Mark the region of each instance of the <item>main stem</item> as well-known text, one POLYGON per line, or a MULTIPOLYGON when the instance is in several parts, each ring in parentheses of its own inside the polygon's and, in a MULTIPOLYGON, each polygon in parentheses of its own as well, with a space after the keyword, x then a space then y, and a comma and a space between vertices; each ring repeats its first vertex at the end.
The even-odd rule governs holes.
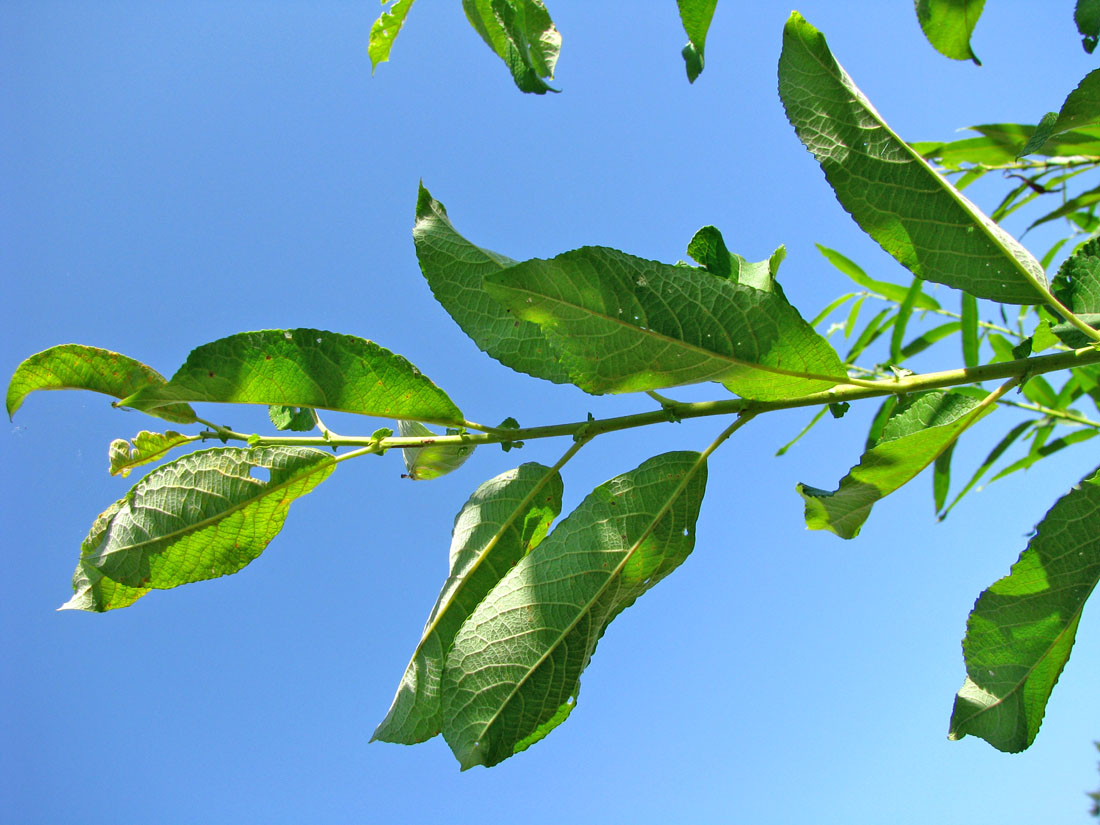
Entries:
POLYGON ((680 403, 662 399, 662 409, 629 415, 544 426, 514 429, 497 429, 466 422, 468 427, 481 432, 425 437, 391 437, 383 438, 335 436, 269 437, 236 432, 226 428, 218 427, 202 435, 223 440, 243 441, 255 446, 369 447, 357 452, 382 452, 388 449, 434 445, 477 445, 566 436, 587 440, 600 434, 686 419, 723 415, 753 416, 772 411, 830 404, 974 384, 986 381, 1018 378, 1022 384, 1031 376, 1100 363, 1100 349, 1090 346, 1075 350, 979 366, 865 382, 856 385, 842 384, 829 390, 798 397, 768 401, 740 399, 680 403))

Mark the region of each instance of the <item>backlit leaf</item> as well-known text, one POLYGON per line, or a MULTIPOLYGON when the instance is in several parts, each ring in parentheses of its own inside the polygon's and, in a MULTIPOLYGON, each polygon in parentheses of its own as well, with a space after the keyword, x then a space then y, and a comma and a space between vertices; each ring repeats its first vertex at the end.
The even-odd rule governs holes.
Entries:
POLYGON ((488 295, 483 286, 485 276, 515 264, 514 260, 472 244, 457 232, 449 220, 445 207, 420 185, 413 236, 419 264, 435 298, 481 350, 511 369, 556 383, 569 383, 569 373, 558 363, 558 355, 537 325, 514 317, 488 295))
POLYGON ((549 86, 542 78, 552 79, 561 46, 561 37, 541 0, 463 0, 463 8, 471 25, 508 67, 516 85, 521 91, 539 94, 557 90, 549 86))
POLYGON ((956 698, 950 726, 950 739, 975 734, 1001 751, 1018 752, 1028 748, 1039 730, 1049 697, 1069 657, 1084 604, 1100 579, 1100 537, 1094 527, 1100 517, 1100 473, 1094 473, 1061 498, 1048 512, 1010 573, 980 595, 970 616, 963 645, 968 677, 956 698))
POLYGON ((634 470, 600 485, 542 542, 505 575, 459 629, 447 659, 443 679, 443 734, 464 769, 480 764, 490 767, 546 735, 569 714, 576 702, 581 676, 609 622, 682 562, 693 549, 695 524, 706 483, 706 467, 698 453, 676 452, 653 457, 634 470))
POLYGON ((875 503, 907 483, 944 452, 964 430, 988 412, 990 407, 981 405, 975 399, 952 393, 935 391, 904 398, 887 421, 875 446, 863 454, 859 463, 841 481, 837 490, 831 492, 801 484, 797 488, 805 503, 805 519, 808 529, 826 529, 845 539, 857 536, 875 503))
MULTIPOLYGON (((372 75, 378 65, 389 60, 390 53, 394 41, 403 26, 408 13, 414 0, 395 0, 389 8, 383 11, 379 18, 375 21, 370 30, 368 46, 368 55, 370 59, 372 68, 372 75)), ((386 4, 391 0, 385 0, 386 4)))
POLYGON ((335 459, 318 449, 274 447, 249 449, 220 448, 188 454, 151 472, 100 517, 82 546, 80 560, 74 580, 75 595, 63 608, 100 611, 126 606, 151 589, 164 589, 234 573, 256 558, 281 529, 291 502, 310 491, 333 471, 335 459))
POLYGON ((681 21, 689 39, 682 52, 689 81, 693 83, 704 68, 705 40, 718 0, 677 0, 681 21))
POLYGON ((164 433, 141 431, 129 442, 124 439, 117 439, 109 445, 109 471, 111 475, 128 476, 133 468, 159 460, 176 447, 199 440, 202 436, 192 435, 184 435, 170 430, 164 433))
POLYGON ((316 425, 316 420, 313 410, 307 407, 299 407, 280 405, 273 405, 269 407, 269 419, 278 430, 287 431, 307 432, 313 430, 316 425))
POLYGON ((431 612, 420 641, 405 672, 387 716, 376 729, 372 739, 405 744, 420 742, 439 734, 442 724, 440 683, 445 659, 458 628, 507 571, 543 539, 552 521, 560 512, 563 487, 560 475, 539 464, 527 463, 485 482, 472 494, 455 519, 450 551, 450 573, 431 612))
MULTIPOLYGON (((870 291, 900 304, 906 297, 909 291, 907 287, 871 278, 865 271, 854 262, 839 252, 819 244, 815 244, 817 248, 830 263, 858 285, 870 291)), ((914 307, 918 309, 934 310, 940 308, 939 304, 932 298, 919 291, 914 300, 914 307)))
POLYGON ((832 56, 823 36, 795 11, 786 24, 780 67, 780 92, 788 117, 802 141, 818 160, 841 203, 863 229, 916 276, 1001 302, 1025 304, 1041 303, 1046 278, 1038 262, 1020 244, 983 214, 890 129, 832 56))
POLYGON ((603 247, 584 247, 547 260, 531 259, 485 278, 485 288, 518 318, 538 323, 560 354, 574 384, 592 393, 643 391, 716 380, 743 397, 761 399, 791 397, 826 389, 848 378, 837 355, 779 294, 736 284, 689 267, 662 264, 603 247))
MULTIPOLYGON (((165 379, 157 371, 131 358, 105 349, 73 344, 52 347, 29 357, 18 366, 8 386, 6 404, 9 418, 13 417, 29 393, 38 390, 80 389, 94 391, 122 399, 147 386, 157 387, 164 385, 165 379)), ((195 421, 195 412, 183 404, 172 404, 150 411, 151 415, 177 423, 189 423, 195 421)))
POLYGON ((916 0, 916 11, 922 30, 933 47, 942 54, 955 60, 972 60, 976 65, 981 65, 970 44, 971 35, 982 12, 985 0, 916 0))
POLYGON ((462 414, 446 394, 404 358, 366 339, 310 329, 252 331, 227 337, 195 349, 167 384, 145 387, 119 404, 147 411, 177 401, 262 404, 325 409, 383 417, 419 420, 443 424, 462 424, 462 414))
MULTIPOLYGON (((473 452, 474 447, 470 445, 440 445, 436 446, 412 447, 402 448, 407 477, 413 480, 430 480, 438 478, 451 472, 463 464, 473 452)), ((437 435, 419 422, 402 420, 398 422, 399 434, 404 437, 419 437, 424 438, 437 435)))

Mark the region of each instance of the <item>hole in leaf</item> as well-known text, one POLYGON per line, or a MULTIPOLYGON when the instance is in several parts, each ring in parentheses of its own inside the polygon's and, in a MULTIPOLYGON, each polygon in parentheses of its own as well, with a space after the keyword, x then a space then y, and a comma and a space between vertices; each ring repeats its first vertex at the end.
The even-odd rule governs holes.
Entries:
POLYGON ((262 466, 251 466, 249 470, 250 477, 265 484, 270 482, 270 469, 262 466))

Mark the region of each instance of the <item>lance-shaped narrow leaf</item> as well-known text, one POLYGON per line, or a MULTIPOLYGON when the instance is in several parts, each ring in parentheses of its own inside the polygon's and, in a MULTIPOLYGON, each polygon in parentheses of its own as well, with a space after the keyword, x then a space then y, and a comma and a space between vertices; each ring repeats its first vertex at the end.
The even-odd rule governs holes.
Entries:
POLYGON ((115 439, 109 446, 109 471, 111 475, 128 476, 133 468, 159 460, 174 448, 199 440, 202 436, 192 435, 184 435, 170 430, 164 433, 141 431, 130 441, 123 439, 115 439))
POLYGON ((695 523, 705 487, 705 463, 698 453, 675 452, 651 458, 636 469, 598 486, 551 534, 506 574, 458 630, 443 673, 443 734, 464 769, 480 764, 491 766, 540 739, 568 716, 577 698, 580 677, 609 622, 685 559, 693 547, 695 523))
POLYGON ((981 297, 1007 303, 1030 304, 1042 302, 1046 283, 1042 267, 1026 249, 987 217, 891 130, 833 57, 822 35, 795 11, 786 24, 779 68, 779 90, 789 119, 805 146, 815 155, 837 197, 856 222, 888 252, 920 278, 952 286, 981 297))
POLYGON ((1100 581, 1100 535, 1095 528, 1100 516, 1100 472, 1096 472, 1071 490, 1050 509, 1009 574, 980 595, 969 618, 963 648, 968 675, 955 700, 949 735, 953 739, 976 735, 1002 751, 1017 752, 1028 748, 1037 734, 1050 695, 1071 652, 1084 603, 1100 581))
MULTIPOLYGON (((474 446, 461 444, 402 448, 407 477, 413 480, 430 480, 438 478, 451 472, 463 464, 473 452, 474 446)), ((398 421, 400 436, 427 438, 437 435, 418 421, 398 421)))
POLYGON ((548 91, 558 91, 547 84, 544 78, 552 80, 561 45, 561 38, 542 0, 463 0, 463 7, 470 24, 508 67, 518 88, 523 92, 544 94, 548 91))
POLYGON ((332 455, 314 449, 290 447, 252 448, 220 448, 193 453, 152 471, 98 519, 83 546, 74 584, 75 596, 63 607, 96 611, 126 606, 149 589, 164 589, 234 573, 256 558, 281 529, 291 502, 309 492, 332 472, 336 462, 332 455))
POLYGON ((559 363, 559 357, 537 324, 518 320, 487 294, 483 286, 484 276, 516 264, 513 259, 476 246, 457 232, 448 217, 445 207, 420 185, 413 236, 420 267, 436 299, 482 351, 511 369, 557 383, 569 383, 568 373, 559 363))
POLYGON ((925 36, 937 51, 950 58, 958 60, 971 60, 978 65, 982 65, 970 46, 970 39, 974 28, 982 12, 985 0, 917 0, 916 5, 917 16, 925 36))
POLYGON ((414 0, 395 0, 391 6, 382 13, 372 26, 369 34, 368 53, 371 62, 372 74, 379 64, 388 61, 393 44, 403 25, 414 0))
POLYGON ((485 288, 517 318, 538 323, 559 352, 574 384, 592 393, 643 391, 707 381, 719 381, 736 394, 753 399, 787 398, 823 390, 848 380, 840 358, 777 291, 768 292, 732 282, 691 267, 666 265, 602 247, 584 247, 547 260, 529 260, 485 278, 485 288))
POLYGON ((826 529, 847 540, 857 536, 874 503, 906 484, 945 451, 963 431, 991 409, 990 405, 960 394, 935 391, 909 397, 899 404, 887 422, 875 445, 864 453, 859 463, 841 481, 837 490, 831 492, 801 484, 797 488, 805 503, 805 519, 808 529, 826 529))
MULTIPOLYGON (((6 399, 6 406, 9 418, 13 417, 29 393, 38 390, 79 389, 94 391, 122 399, 145 387, 157 387, 165 384, 164 377, 149 366, 113 351, 83 345, 68 344, 52 347, 29 357, 18 366, 9 384, 6 399)), ((163 419, 178 423, 189 423, 195 421, 195 412, 185 404, 170 404, 149 413, 163 419)))
POLYGON ((682 53, 689 82, 693 83, 704 69, 705 40, 718 0, 677 0, 681 21, 690 42, 683 48, 682 53))
POLYGON ((252 331, 227 337, 195 349, 167 384, 145 387, 119 404, 148 411, 176 401, 262 404, 318 408, 383 417, 418 420, 444 424, 462 424, 462 414, 445 393, 404 358, 366 339, 310 329, 252 331))
POLYGON ((543 539, 552 521, 560 512, 563 487, 560 475, 539 464, 527 463, 485 482, 474 493, 456 516, 450 550, 450 573, 429 616, 420 641, 405 672, 387 716, 377 728, 372 739, 403 744, 419 743, 440 733, 442 723, 440 683, 445 659, 457 630, 506 572, 543 539))

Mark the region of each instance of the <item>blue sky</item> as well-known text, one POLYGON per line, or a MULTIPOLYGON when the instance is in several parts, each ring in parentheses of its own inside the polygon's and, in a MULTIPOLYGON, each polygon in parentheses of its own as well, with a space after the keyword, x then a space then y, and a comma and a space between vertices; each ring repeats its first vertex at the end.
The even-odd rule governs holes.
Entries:
MULTIPOLYGON (((1035 746, 1020 756, 1003 755, 977 740, 946 741, 952 699, 965 674, 959 644, 974 597, 1007 571, 1051 502, 1095 465, 1086 448, 973 494, 944 524, 935 524, 927 477, 880 504, 855 542, 805 530, 796 482, 830 488, 858 458, 871 409, 825 422, 784 458, 772 456, 809 418, 800 411, 756 421, 714 456, 693 557, 611 626, 583 679, 577 711, 543 743, 493 769, 460 772, 441 739, 413 748, 367 742, 388 704, 444 576, 451 520, 476 484, 522 461, 554 462, 566 445, 530 442, 520 454, 480 449, 460 471, 434 482, 404 482, 397 454, 351 462, 292 509, 286 527, 261 558, 236 576, 150 595, 131 608, 104 615, 57 613, 90 521, 132 483, 106 475, 106 444, 156 423, 85 393, 36 393, 0 439, 9 592, 1 607, 0 796, 13 823, 386 822, 716 822, 923 823, 1085 821, 1085 791, 1096 789, 1098 617, 1090 607, 1035 746)), ((845 252, 877 277, 906 283, 906 274, 849 220, 783 116, 774 78, 787 6, 719 2, 702 77, 689 87, 678 55, 684 39, 673 3, 550 3, 564 42, 555 95, 523 96, 453 3, 417 3, 388 63, 371 76, 365 41, 378 4, 362 2, 7 2, 0 5, 0 198, 1 364, 10 374, 26 355, 66 341, 117 349, 170 374, 194 346, 246 329, 310 327, 362 335, 406 356, 444 388, 472 420, 530 425, 649 409, 648 399, 591 396, 514 373, 481 354, 434 302, 418 269, 409 232, 421 178, 467 238, 515 258, 544 257, 590 243, 672 263, 699 226, 717 224, 732 250, 756 261, 787 244, 780 282, 807 318, 849 285, 813 249, 816 241, 845 252)), ((973 40, 984 67, 946 60, 924 42, 909 3, 806 1, 799 7, 890 124, 907 140, 944 140, 971 123, 1036 121, 1096 65, 1080 48, 1067 0, 1042 17, 1024 0, 990 1, 973 40)), ((702 449, 724 425, 700 421, 603 438, 585 449, 565 473, 567 509, 597 484, 664 449, 702 449)), ((960 445, 957 461, 971 468, 1011 424, 994 416, 960 445)), ((241 431, 264 427, 262 410, 205 410, 241 431)), ((379 424, 332 417, 334 430, 369 433, 379 424)), ((682 398, 717 397, 718 387, 679 392, 682 398)), ((950 351, 928 369, 958 365, 950 351)))

